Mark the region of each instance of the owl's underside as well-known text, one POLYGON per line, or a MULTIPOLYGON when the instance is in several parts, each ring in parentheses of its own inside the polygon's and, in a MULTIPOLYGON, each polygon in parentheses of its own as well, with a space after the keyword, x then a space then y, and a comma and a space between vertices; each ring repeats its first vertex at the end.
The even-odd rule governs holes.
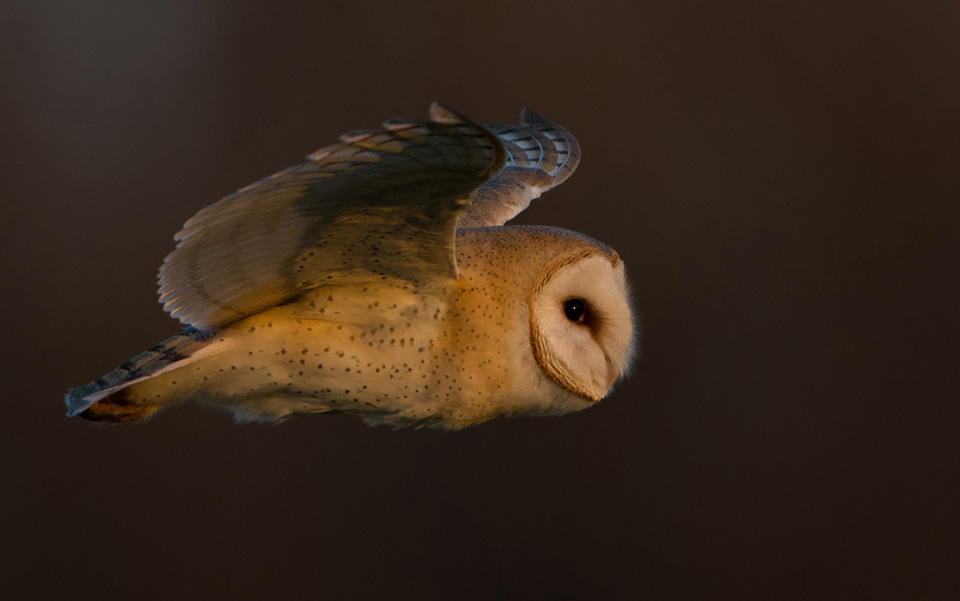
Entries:
POLYGON ((480 126, 434 104, 430 122, 388 121, 383 130, 345 134, 342 144, 317 151, 308 163, 267 178, 199 212, 177 236, 178 245, 160 268, 161 300, 188 328, 103 377, 67 393, 68 414, 104 421, 138 420, 169 404, 191 399, 232 410, 239 419, 274 421, 299 413, 350 413, 374 424, 460 428, 499 416, 564 413, 585 408, 604 397, 629 364, 633 346, 633 328, 622 261, 612 249, 583 235, 556 228, 502 226, 542 192, 566 179, 580 160, 577 142, 562 128, 528 111, 519 126, 480 126))

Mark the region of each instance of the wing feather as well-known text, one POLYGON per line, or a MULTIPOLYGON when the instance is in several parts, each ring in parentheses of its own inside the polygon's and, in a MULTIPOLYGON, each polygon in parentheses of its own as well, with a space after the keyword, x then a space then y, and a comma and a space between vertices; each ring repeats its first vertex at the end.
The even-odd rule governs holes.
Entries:
POLYGON ((296 297, 302 290, 338 277, 394 278, 422 285, 450 280, 457 275, 453 250, 458 213, 467 205, 478 187, 500 171, 507 159, 501 141, 488 130, 435 103, 428 122, 389 120, 381 130, 349 132, 337 144, 310 154, 308 162, 280 172, 244 188, 197 213, 176 236, 178 243, 159 269, 159 292, 164 308, 187 325, 202 328, 216 327, 296 297))
POLYGON ((506 167, 495 177, 483 184, 477 192, 470 206, 460 213, 458 227, 477 227, 502 225, 527 208, 532 200, 537 198, 545 191, 563 182, 573 173, 580 161, 580 147, 575 138, 564 128, 528 109, 521 111, 521 123, 517 126, 493 124, 485 126, 498 137, 507 154, 506 167))

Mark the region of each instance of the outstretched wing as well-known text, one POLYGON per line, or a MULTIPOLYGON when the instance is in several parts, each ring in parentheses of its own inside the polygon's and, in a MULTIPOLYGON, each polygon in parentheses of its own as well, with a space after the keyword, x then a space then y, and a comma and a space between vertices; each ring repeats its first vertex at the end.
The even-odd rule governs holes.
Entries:
POLYGON ((478 190, 470 206, 459 214, 458 227, 499 226, 510 220, 529 206, 530 201, 537 198, 545 191, 565 181, 578 166, 580 158, 580 148, 575 138, 562 127, 528 109, 521 111, 521 123, 517 126, 491 124, 485 127, 497 135, 507 152, 506 166, 499 174, 488 181, 478 190))
POLYGON ((304 289, 315 287, 327 279, 358 278, 394 278, 423 285, 458 277, 453 249, 458 215, 480 186, 502 170, 506 159, 503 143, 490 131, 434 103, 429 122, 387 121, 382 130, 349 133, 341 137, 342 143, 316 151, 307 163, 285 170, 245 188, 198 212, 176 236, 177 248, 167 256, 159 271, 159 294, 165 309, 185 324, 199 328, 217 327, 295 297, 304 289))

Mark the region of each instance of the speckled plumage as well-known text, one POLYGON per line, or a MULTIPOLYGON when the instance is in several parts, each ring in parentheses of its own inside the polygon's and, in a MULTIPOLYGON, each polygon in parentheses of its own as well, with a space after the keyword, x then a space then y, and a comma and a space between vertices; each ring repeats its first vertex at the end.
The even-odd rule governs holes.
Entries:
POLYGON ((580 148, 564 129, 528 111, 519 126, 479 126, 435 104, 430 122, 389 121, 381 131, 346 134, 343 144, 316 152, 308 163, 265 179, 198 213, 178 235, 179 244, 161 268, 161 301, 190 328, 98 380, 67 394, 68 414, 108 421, 139 419, 166 405, 190 399, 232 410, 239 420, 275 421, 297 413, 352 413, 373 424, 459 428, 507 415, 564 413, 582 409, 601 399, 629 365, 633 344, 633 327, 622 263, 614 250, 585 236, 557 228, 502 226, 542 191, 563 181, 577 165, 580 148), (564 302, 581 299, 588 307, 578 321, 564 316, 564 302))

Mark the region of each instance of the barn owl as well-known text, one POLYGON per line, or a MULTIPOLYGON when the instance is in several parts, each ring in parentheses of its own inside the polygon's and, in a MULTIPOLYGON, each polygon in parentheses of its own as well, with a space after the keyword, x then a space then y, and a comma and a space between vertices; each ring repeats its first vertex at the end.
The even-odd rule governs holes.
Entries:
POLYGON ((630 365, 634 347, 634 326, 623 262, 613 249, 584 235, 553 227, 503 226, 543 192, 563 182, 579 163, 579 144, 564 128, 526 109, 518 126, 477 124, 435 103, 426 122, 391 119, 381 129, 346 133, 339 143, 310 154, 308 161, 250 185, 204 209, 186 222, 158 273, 160 301, 187 328, 101 378, 66 394, 68 415, 103 421, 137 421, 165 406, 192 399, 233 411, 238 421, 277 421, 302 412, 354 414, 370 424, 458 429, 500 416, 561 414, 581 410, 604 398, 630 365))

